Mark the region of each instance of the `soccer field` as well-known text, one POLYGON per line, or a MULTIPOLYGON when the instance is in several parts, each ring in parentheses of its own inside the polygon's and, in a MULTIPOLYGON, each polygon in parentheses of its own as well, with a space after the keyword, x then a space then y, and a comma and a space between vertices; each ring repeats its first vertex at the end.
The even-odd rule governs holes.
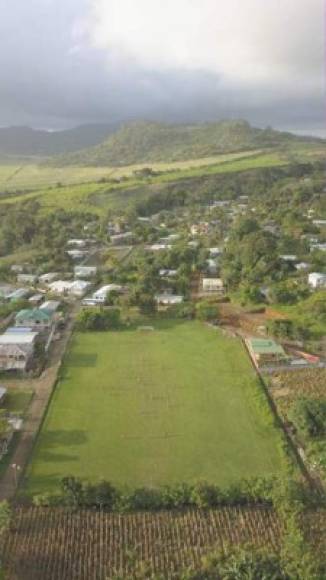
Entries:
POLYGON ((27 473, 27 492, 32 493, 55 490, 61 478, 70 474, 89 480, 107 479, 116 484, 129 486, 156 485, 175 482, 204 480, 224 486, 232 483, 242 477, 261 476, 281 472, 280 434, 274 425, 249 359, 240 341, 223 336, 220 331, 196 322, 155 322, 155 331, 126 330, 119 332, 76 334, 62 370, 62 377, 56 388, 27 473))

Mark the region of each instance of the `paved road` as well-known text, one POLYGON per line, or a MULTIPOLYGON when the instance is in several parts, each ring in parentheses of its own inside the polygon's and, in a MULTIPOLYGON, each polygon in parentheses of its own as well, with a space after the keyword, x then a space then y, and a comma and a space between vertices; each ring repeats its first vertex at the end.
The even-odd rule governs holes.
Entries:
POLYGON ((65 329, 62 333, 61 339, 52 345, 49 360, 43 372, 38 379, 17 381, 14 386, 25 386, 34 390, 34 395, 31 403, 28 409, 21 433, 18 442, 10 460, 10 464, 2 476, 0 483, 0 500, 11 499, 15 494, 19 480, 23 475, 26 467, 40 426, 49 400, 56 382, 62 358, 64 354, 72 333, 75 316, 80 306, 76 305, 73 310, 65 329), (11 466, 14 464, 18 465, 20 469, 15 472, 11 466))

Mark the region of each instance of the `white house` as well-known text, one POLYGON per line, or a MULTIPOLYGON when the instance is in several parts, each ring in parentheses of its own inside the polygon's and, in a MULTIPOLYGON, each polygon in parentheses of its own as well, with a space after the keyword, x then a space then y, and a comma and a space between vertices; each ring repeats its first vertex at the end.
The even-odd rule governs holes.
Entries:
POLYGON ((84 258, 89 253, 85 250, 81 250, 75 249, 73 250, 68 250, 67 253, 73 260, 76 260, 84 258))
POLYGON ((170 244, 156 243, 152 245, 151 245, 149 249, 152 251, 160 251, 169 250, 173 247, 170 244))
POLYGON ((177 275, 177 270, 171 269, 160 269, 159 272, 159 276, 163 278, 167 278, 174 277, 177 275))
POLYGON ((97 267, 95 266, 75 266, 74 269, 74 276, 77 278, 90 278, 96 276, 97 272, 97 267))
POLYGON ((318 250, 319 251, 326 251, 326 243, 312 243, 310 247, 310 251, 318 250))
POLYGON ((184 299, 183 296, 179 295, 174 295, 166 293, 164 294, 156 295, 155 298, 155 302, 156 300, 157 304, 164 305, 174 305, 182 303, 184 299))
POLYGON ((84 296, 91 286, 91 282, 83 280, 77 280, 72 283, 70 288, 69 293, 70 294, 77 297, 81 297, 84 296))
POLYGON ((213 274, 213 275, 217 273, 217 268, 218 268, 216 259, 213 259, 211 258, 206 260, 207 268, 207 272, 209 272, 209 274, 213 274))
POLYGON ((60 280, 55 281, 50 284, 49 285, 49 291, 54 294, 56 294, 67 295, 70 291, 71 287, 73 283, 72 281, 60 280))
POLYGON ((281 255, 278 257, 284 261, 288 262, 292 262, 292 263, 297 261, 298 259, 299 258, 295 255, 281 255))
POLYGON ((46 273, 40 276, 39 277, 39 282, 42 284, 47 284, 51 283, 59 278, 60 275, 56 272, 48 272, 50 273, 46 273))
POLYGON ((211 258, 215 258, 220 255, 222 254, 222 249, 218 247, 212 247, 210 248, 209 249, 209 253, 211 258))
POLYGON ((81 248, 84 248, 86 245, 86 240, 82 239, 71 239, 67 241, 67 245, 69 246, 73 246, 81 248))
POLYGON ((315 225, 319 227, 322 226, 326 226, 326 220, 324 219, 315 219, 312 221, 313 225, 315 225))
POLYGON ((298 271, 307 270, 310 268, 310 264, 306 262, 301 262, 297 264, 296 263, 295 267, 298 271))
POLYGON ((308 276, 308 283, 312 288, 316 289, 321 288, 325 288, 326 286, 326 274, 313 272, 315 273, 310 273, 308 276))
POLYGON ((123 287, 120 285, 114 284, 110 284, 102 287, 95 292, 93 294, 91 298, 89 299, 91 300, 95 303, 99 304, 103 304, 106 302, 108 294, 113 291, 115 292, 119 292, 119 293, 123 291, 123 287))
POLYGON ((219 292, 223 291, 223 282, 221 278, 203 278, 202 283, 202 287, 204 292, 219 292))

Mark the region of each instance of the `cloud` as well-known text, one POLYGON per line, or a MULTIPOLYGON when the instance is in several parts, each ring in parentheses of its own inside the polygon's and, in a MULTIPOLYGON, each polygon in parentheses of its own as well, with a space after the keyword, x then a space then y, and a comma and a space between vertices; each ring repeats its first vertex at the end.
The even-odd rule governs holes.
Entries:
POLYGON ((320 88, 324 58, 323 33, 323 0, 211 0, 93 0, 89 23, 89 34, 94 47, 107 50, 108 62, 113 63, 122 59, 131 60, 145 68, 197 70, 209 71, 220 76, 228 83, 272 86, 275 82, 293 90, 293 81, 304 81, 307 89, 320 88))
POLYGON ((323 0, 184 0, 27 0, 0 0, 0 124, 26 124, 55 127, 74 125, 78 123, 144 118, 168 120, 206 120, 224 117, 244 117, 255 123, 297 128, 316 127, 324 124, 324 97, 323 0))

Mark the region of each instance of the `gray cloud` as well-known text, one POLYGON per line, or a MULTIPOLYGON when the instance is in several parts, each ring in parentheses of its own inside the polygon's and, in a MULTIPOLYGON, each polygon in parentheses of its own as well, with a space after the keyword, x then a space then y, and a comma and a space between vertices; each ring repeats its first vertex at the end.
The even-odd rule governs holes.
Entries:
POLYGON ((281 128, 314 131, 324 128, 323 43, 321 23, 323 0, 285 0, 280 4, 271 0, 201 0, 136 0, 27 0, 0 0, 0 124, 27 124, 40 127, 65 127, 82 123, 145 118, 186 121, 207 120, 225 117, 243 117, 260 125, 270 124, 281 128), (173 9, 174 22, 169 26, 173 9))

